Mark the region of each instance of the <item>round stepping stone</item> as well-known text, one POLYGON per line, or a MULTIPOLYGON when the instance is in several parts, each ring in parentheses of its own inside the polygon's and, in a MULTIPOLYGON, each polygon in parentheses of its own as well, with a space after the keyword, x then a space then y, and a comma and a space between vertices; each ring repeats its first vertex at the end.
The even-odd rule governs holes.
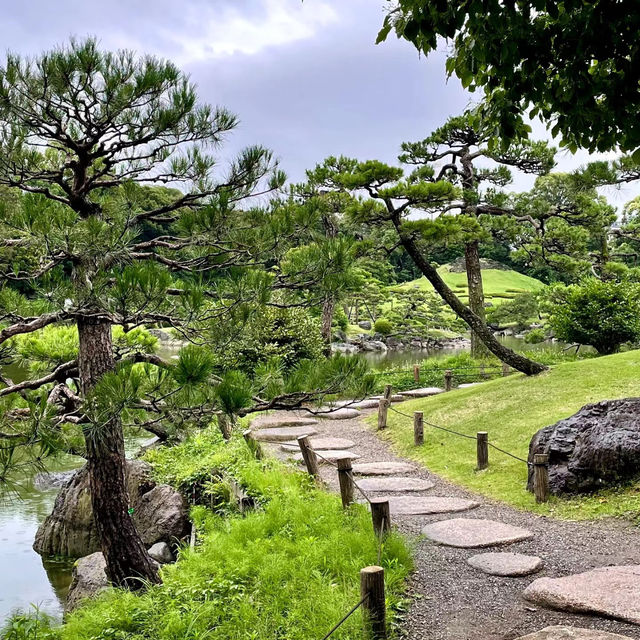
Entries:
MULTIPOLYGON (((406 401, 408 399, 404 396, 399 394, 393 394, 390 398, 391 402, 393 403, 406 401)), ((384 396, 381 395, 377 396, 372 396, 371 399, 374 400, 379 401, 384 396)))
POLYGON ((540 570, 543 565, 542 559, 538 557, 514 553, 504 553, 496 552, 494 553, 485 553, 472 556, 467 561, 469 565, 487 574, 506 577, 510 577, 527 576, 540 570))
POLYGON ((379 475, 392 475, 411 472, 415 469, 410 464, 402 462, 374 462, 370 463, 359 463, 353 466, 353 472, 358 475, 374 476, 379 475))
MULTIPOLYGON (((359 459, 361 456, 350 451, 338 450, 317 450, 318 458, 318 464, 324 464, 328 462, 336 462, 340 459, 359 459)), ((297 461, 303 461, 302 453, 294 454, 293 458, 297 461)))
POLYGON ((589 629, 566 626, 551 626, 519 638, 516 640, 632 640, 632 637, 602 631, 595 629, 589 629))
POLYGON ((478 384, 482 384, 479 382, 476 382, 472 383, 466 383, 460 384, 459 383, 458 388, 467 388, 477 386, 478 384))
POLYGON ((640 625, 640 565, 604 567, 560 578, 539 578, 529 585, 523 594, 524 598, 537 604, 564 611, 582 613, 592 613, 629 622, 640 625))
POLYGON ((532 533, 524 529, 493 520, 457 518, 433 523, 426 526, 422 529, 422 533, 428 538, 434 542, 448 546, 463 548, 478 548, 510 544, 533 537, 532 533))
POLYGON ((251 421, 250 426, 251 429, 262 429, 280 427, 299 427, 319 424, 317 420, 313 418, 290 416, 284 416, 276 414, 270 414, 272 415, 261 416, 251 421))
POLYGON ((359 479, 358 484, 362 490, 368 492, 409 492, 424 491, 432 488, 434 483, 426 479, 411 477, 377 477, 359 479))
POLYGON ((351 407, 359 410, 363 410, 367 409, 376 408, 379 406, 379 401, 372 399, 368 399, 353 404, 351 407))
POLYGON ((322 419, 337 420, 351 419, 359 417, 361 415, 359 411, 355 409, 349 408, 344 408, 333 410, 329 407, 324 407, 320 409, 321 412, 326 410, 326 413, 318 413, 317 417, 322 419))
POLYGON ((419 398, 432 396, 443 392, 444 390, 440 388, 436 387, 424 387, 426 388, 421 388, 399 392, 399 395, 410 397, 419 398))
MULTIPOLYGON (((344 450, 356 446, 354 442, 345 438, 327 437, 314 437, 310 439, 310 443, 313 448, 317 450, 344 450)), ((299 445, 297 441, 289 441, 281 445, 282 450, 289 451, 300 451, 299 445)))
POLYGON ((262 441, 280 442, 287 441, 305 435, 314 435, 318 432, 311 426, 301 426, 297 427, 289 427, 263 428, 252 434, 255 439, 262 441))
POLYGON ((469 500, 457 498, 440 497, 402 496, 388 496, 390 513, 398 515, 421 515, 457 512, 469 510, 478 507, 480 503, 469 500))

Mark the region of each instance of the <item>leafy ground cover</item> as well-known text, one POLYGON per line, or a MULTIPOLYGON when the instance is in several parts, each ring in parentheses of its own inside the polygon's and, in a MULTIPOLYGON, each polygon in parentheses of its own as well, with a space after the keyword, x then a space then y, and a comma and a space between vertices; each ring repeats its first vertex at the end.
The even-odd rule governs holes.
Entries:
MULTIPOLYGON (((488 431, 491 443, 526 459, 530 440, 537 430, 573 414, 584 405, 602 400, 640 395, 640 351, 635 350, 610 356, 557 364, 545 373, 529 378, 519 374, 493 380, 474 387, 455 390, 447 394, 403 403, 399 408, 410 416, 415 411, 423 411, 425 421, 474 436, 479 431, 488 431)), ((414 448, 412 420, 390 411, 385 436, 394 444, 398 452, 423 464, 435 473, 483 494, 523 509, 566 518, 582 519, 610 516, 636 517, 640 512, 640 481, 589 495, 570 499, 552 498, 548 504, 537 505, 532 495, 526 491, 527 468, 525 464, 490 449, 490 466, 486 471, 475 472, 476 456, 474 442, 425 425, 425 446, 414 448)))
MULTIPOLYGON (((214 430, 198 434, 180 445, 149 454, 158 480, 170 482, 184 491, 200 487, 201 504, 191 510, 199 532, 200 545, 194 550, 182 548, 178 564, 162 568, 163 583, 139 595, 111 589, 70 616, 63 627, 39 627, 39 637, 66 640, 125 639, 131 640, 260 639, 319 639, 359 601, 359 572, 362 567, 377 563, 377 545, 367 508, 357 505, 344 512, 337 497, 315 487, 305 474, 291 471, 275 460, 254 461, 241 437, 225 445, 214 430), (237 514, 226 500, 230 480, 239 483, 259 507, 245 515, 237 514), (209 497, 216 508, 209 509, 209 497)), ((394 534, 385 540, 381 561, 386 571, 386 583, 390 613, 401 605, 403 582, 411 567, 411 555, 403 539, 394 534)), ((344 640, 362 637, 362 618, 358 612, 333 636, 344 640)))

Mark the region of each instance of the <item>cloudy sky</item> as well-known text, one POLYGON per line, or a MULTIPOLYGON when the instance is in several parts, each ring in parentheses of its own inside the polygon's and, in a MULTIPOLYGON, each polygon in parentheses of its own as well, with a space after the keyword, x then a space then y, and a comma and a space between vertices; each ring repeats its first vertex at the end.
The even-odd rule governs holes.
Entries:
MULTIPOLYGON (((455 79, 445 80, 443 52, 421 59, 409 44, 392 39, 376 47, 375 38, 383 18, 384 0, 154 0, 109 0, 108 4, 81 0, 32 0, 3 7, 0 40, 8 50, 31 55, 74 36, 96 35, 105 48, 127 48, 168 57, 190 73, 205 101, 226 106, 240 116, 241 124, 226 148, 233 149, 258 142, 273 149, 292 180, 301 179, 305 170, 329 155, 345 154, 363 159, 377 158, 393 163, 402 141, 419 139, 470 104, 473 97, 463 91, 455 79)), ((608 190, 609 201, 618 206, 635 195, 636 189, 608 190)), ((570 169, 585 161, 586 155, 560 155, 560 169, 570 169)), ((515 187, 527 188, 531 182, 521 177, 515 187)))

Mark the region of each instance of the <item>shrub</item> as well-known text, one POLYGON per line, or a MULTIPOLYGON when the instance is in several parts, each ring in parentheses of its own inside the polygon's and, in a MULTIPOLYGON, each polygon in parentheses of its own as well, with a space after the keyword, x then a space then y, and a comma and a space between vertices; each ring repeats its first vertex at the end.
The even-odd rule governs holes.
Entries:
POLYGON ((640 339, 640 285, 629 282, 602 281, 595 278, 589 278, 579 285, 562 286, 555 285, 547 289, 545 306, 550 315, 549 322, 557 338, 568 342, 591 345, 601 354, 609 354, 617 352, 622 344, 640 339))
POLYGON ((526 334, 524 339, 526 343, 531 344, 539 344, 545 340, 545 331, 541 328, 537 328, 530 331, 526 334))
MULTIPOLYGON (((539 310, 539 306, 535 294, 529 292, 517 294, 510 300, 488 310, 487 314, 489 321, 493 324, 502 325, 513 324, 519 332, 528 327, 533 319, 537 318, 539 310)), ((496 297, 507 297, 505 296, 493 296, 496 297)))
POLYGON ((349 320, 345 312, 343 307, 339 305, 335 308, 333 318, 332 325, 336 328, 340 329, 341 331, 346 332, 348 328, 349 324, 349 320))
POLYGON ((374 331, 381 334, 385 335, 389 335, 392 331, 392 323, 388 319, 384 318, 378 318, 375 322, 374 327, 374 331))

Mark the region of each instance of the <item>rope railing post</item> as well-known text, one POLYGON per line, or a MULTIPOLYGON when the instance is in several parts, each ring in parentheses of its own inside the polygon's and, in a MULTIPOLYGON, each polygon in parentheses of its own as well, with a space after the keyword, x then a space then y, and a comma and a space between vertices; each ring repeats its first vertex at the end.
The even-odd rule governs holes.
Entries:
POLYGON ((418 365, 414 365, 413 370, 414 381, 417 382, 421 381, 420 380, 420 366, 418 365))
POLYGON ((372 640, 387 640, 386 623, 385 593, 384 580, 384 568, 377 566, 364 567, 360 572, 361 595, 363 602, 363 620, 366 637, 372 638, 372 640))
POLYGON ((310 443, 308 436, 304 435, 297 438, 297 440, 305 465, 310 476, 316 479, 319 475, 319 466, 317 457, 310 443))
POLYGON ((388 383, 385 387, 384 393, 382 398, 380 398, 378 408, 378 430, 381 430, 387 427, 387 419, 388 409, 391 403, 390 397, 391 399, 392 387, 388 383))
POLYGON ((372 498, 370 501, 373 529, 377 539, 391 531, 390 507, 388 498, 372 498))
POLYGON ((417 410, 414 414, 414 445, 419 446, 423 445, 424 441, 424 433, 423 416, 423 412, 417 410))
POLYGON ((452 383, 453 373, 450 369, 444 371, 444 389, 446 392, 451 391, 452 387, 452 383))
POLYGON ((243 436, 247 445, 252 452, 256 459, 260 460, 263 456, 262 450, 260 445, 258 441, 254 438, 251 429, 248 429, 243 432, 243 436))
POLYGON ((342 459, 338 459, 337 464, 339 485, 343 508, 346 508, 354 502, 354 484, 352 478, 352 462, 350 458, 344 458, 342 459))
POLYGON ((489 464, 488 447, 488 432, 478 432, 476 437, 477 439, 477 470, 483 470, 487 468, 489 464))
POLYGON ((549 474, 548 470, 549 458, 549 454, 534 454, 533 464, 534 468, 534 493, 537 503, 542 503, 547 502, 549 494, 549 474))
POLYGON ((510 375, 511 369, 509 365, 507 363, 503 362, 502 365, 502 376, 505 377, 509 375, 510 375))

